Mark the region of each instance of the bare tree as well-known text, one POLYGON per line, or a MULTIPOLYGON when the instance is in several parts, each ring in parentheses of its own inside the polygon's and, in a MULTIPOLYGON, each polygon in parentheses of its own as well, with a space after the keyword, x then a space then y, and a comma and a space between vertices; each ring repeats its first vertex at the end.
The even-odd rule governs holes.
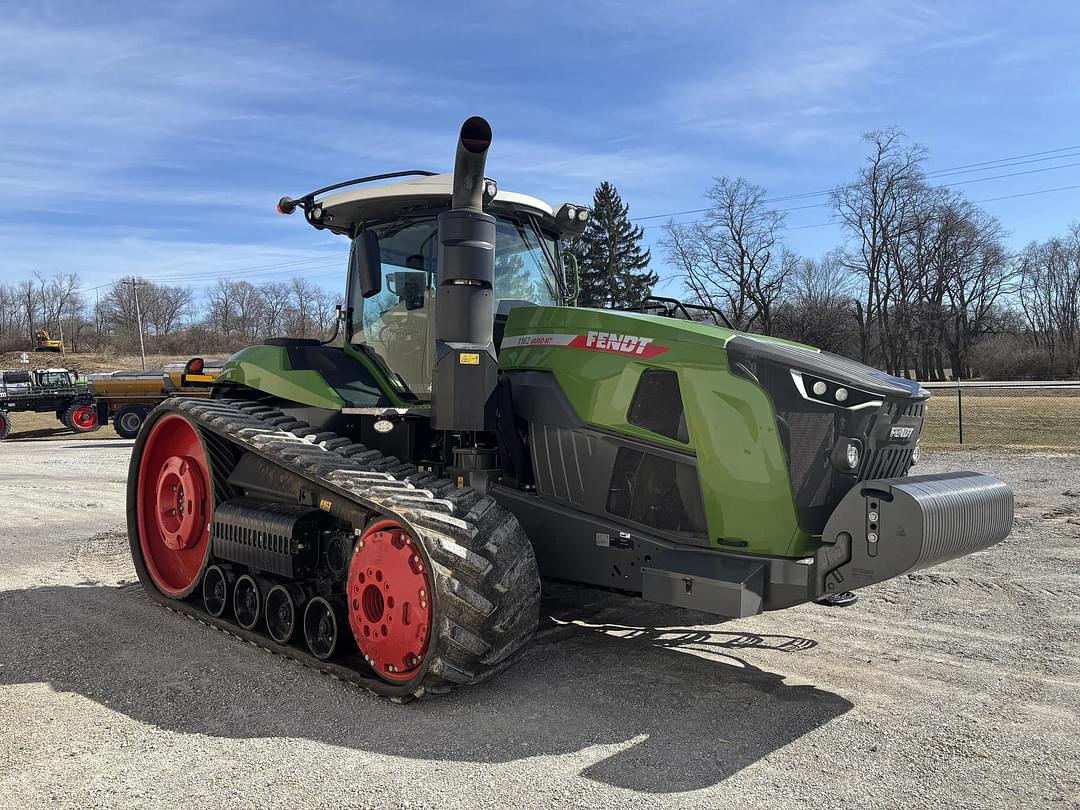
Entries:
POLYGON ((800 261, 788 278, 788 291, 778 316, 779 324, 778 335, 837 353, 847 353, 857 339, 853 318, 854 302, 852 276, 844 266, 838 253, 834 251, 819 259, 807 258, 800 261))
POLYGON ((319 290, 315 284, 302 277, 295 277, 290 281, 291 304, 291 312, 286 327, 290 335, 301 337, 311 337, 315 331, 315 321, 314 316, 318 307, 318 301, 317 297, 319 290))
POLYGON ((870 364, 875 330, 879 346, 887 355, 885 364, 895 371, 900 359, 886 347, 897 345, 893 339, 896 331, 890 323, 890 308, 894 302, 894 295, 900 293, 902 267, 898 253, 900 241, 918 222, 920 201, 925 188, 921 167, 927 151, 921 146, 906 143, 900 130, 891 129, 868 132, 864 137, 872 148, 853 182, 833 189, 831 201, 835 216, 849 233, 849 248, 845 255, 846 265, 863 279, 863 290, 855 309, 859 333, 861 360, 870 364))
POLYGON ((1030 335, 1036 346, 1048 355, 1051 367, 1067 372, 1080 370, 1080 223, 1073 223, 1064 238, 1053 238, 1041 243, 1030 243, 1019 257, 1020 284, 1018 297, 1030 335))
POLYGON ((284 282, 267 282, 259 286, 259 290, 262 300, 263 322, 262 326, 263 334, 267 336, 274 336, 279 335, 283 332, 291 297, 291 288, 289 284, 284 282))
POLYGON ((220 278, 214 286, 208 291, 207 298, 208 303, 207 318, 208 325, 212 333, 219 336, 223 347, 230 346, 234 331, 237 327, 237 307, 235 286, 229 279, 220 278))
POLYGON ((785 281, 797 265, 797 258, 783 247, 779 237, 783 224, 783 215, 765 205, 765 190, 740 178, 721 177, 706 194, 712 205, 701 222, 685 225, 670 223, 665 226, 666 235, 662 244, 688 290, 699 303, 723 310, 737 328, 771 334, 775 309, 783 294, 785 281))
POLYGON ((264 303, 263 298, 258 289, 248 281, 240 281, 232 284, 232 296, 235 306, 237 329, 242 340, 249 341, 256 339, 259 335, 261 326, 264 321, 264 303))
POLYGON ((190 287, 151 284, 144 287, 140 299, 146 322, 156 336, 164 336, 176 331, 191 313, 194 300, 194 294, 190 287))

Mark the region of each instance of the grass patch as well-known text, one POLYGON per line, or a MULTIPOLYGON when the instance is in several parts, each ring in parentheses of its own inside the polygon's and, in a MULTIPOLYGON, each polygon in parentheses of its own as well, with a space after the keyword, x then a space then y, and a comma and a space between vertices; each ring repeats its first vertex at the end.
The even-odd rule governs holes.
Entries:
POLYGON ((933 390, 922 435, 926 445, 955 445, 960 443, 959 410, 962 405, 964 445, 1024 446, 1080 448, 1080 389, 1053 390, 1037 389, 1004 390, 1000 389, 965 389, 960 403, 954 390, 939 389, 933 390))

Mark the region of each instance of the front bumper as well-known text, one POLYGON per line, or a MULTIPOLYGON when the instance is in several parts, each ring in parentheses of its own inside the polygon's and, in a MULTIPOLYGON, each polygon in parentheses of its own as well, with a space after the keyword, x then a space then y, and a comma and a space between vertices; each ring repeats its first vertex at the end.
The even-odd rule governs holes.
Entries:
POLYGON ((1006 484, 989 476, 970 472, 956 472, 859 483, 847 493, 826 523, 822 538, 824 544, 815 556, 813 589, 820 595, 855 589, 990 547, 1008 536, 1013 525, 1014 505, 1013 493, 1006 484))
POLYGON ((831 594, 859 588, 990 547, 1009 535, 1013 521, 1013 493, 1002 481, 970 471, 859 482, 845 495, 827 520, 820 547, 812 557, 797 560, 758 557, 682 547, 659 549, 651 565, 642 567, 642 596, 648 600, 733 617, 743 617, 800 604, 831 594))

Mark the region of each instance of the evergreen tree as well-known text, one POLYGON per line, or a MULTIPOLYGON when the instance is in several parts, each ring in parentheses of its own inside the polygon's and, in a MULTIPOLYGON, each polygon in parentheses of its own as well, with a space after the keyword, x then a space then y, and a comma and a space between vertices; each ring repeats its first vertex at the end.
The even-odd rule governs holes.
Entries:
POLYGON ((578 259, 581 279, 578 305, 585 307, 634 307, 650 294, 659 276, 647 269, 652 255, 649 250, 642 248, 643 228, 630 223, 627 206, 611 183, 604 181, 595 191, 591 217, 583 235, 569 243, 568 248, 578 259))

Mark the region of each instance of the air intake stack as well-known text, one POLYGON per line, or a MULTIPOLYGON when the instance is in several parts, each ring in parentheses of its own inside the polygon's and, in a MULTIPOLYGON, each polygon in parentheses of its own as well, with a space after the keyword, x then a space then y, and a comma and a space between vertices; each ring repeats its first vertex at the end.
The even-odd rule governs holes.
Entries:
POLYGON ((482 117, 471 117, 463 124, 457 148, 453 179, 452 209, 439 215, 436 307, 435 360, 432 401, 432 427, 445 431, 491 431, 495 429, 494 393, 497 381, 497 364, 493 336, 495 310, 494 271, 496 219, 483 212, 486 155, 492 136, 490 125, 482 117))

